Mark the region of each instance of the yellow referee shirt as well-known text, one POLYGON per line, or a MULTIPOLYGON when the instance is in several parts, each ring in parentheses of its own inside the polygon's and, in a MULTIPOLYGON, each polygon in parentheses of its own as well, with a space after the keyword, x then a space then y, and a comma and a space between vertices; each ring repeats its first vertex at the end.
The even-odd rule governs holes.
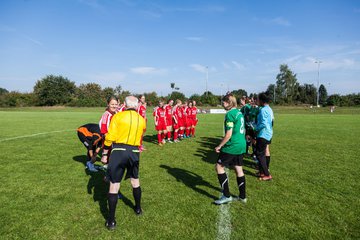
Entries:
POLYGON ((140 144, 144 129, 146 128, 146 123, 143 117, 142 117, 134 110, 125 110, 114 115, 112 119, 107 133, 105 139, 105 143, 104 141, 105 146, 110 146, 114 143, 119 144, 125 144, 135 146, 140 146, 140 144))

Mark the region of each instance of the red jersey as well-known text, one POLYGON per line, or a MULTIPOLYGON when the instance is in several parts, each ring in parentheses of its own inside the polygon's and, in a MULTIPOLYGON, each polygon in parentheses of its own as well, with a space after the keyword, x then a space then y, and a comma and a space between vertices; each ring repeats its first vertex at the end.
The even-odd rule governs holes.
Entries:
POLYGON ((146 107, 145 106, 141 104, 141 106, 140 104, 137 111, 145 120, 146 118, 146 107))
POLYGON ((154 110, 153 115, 155 118, 155 125, 158 125, 160 123, 166 123, 166 118, 165 109, 161 107, 156 107, 154 110))
POLYGON ((192 119, 196 119, 197 113, 197 107, 195 106, 194 105, 191 109, 191 115, 192 119))
POLYGON ((164 107, 167 120, 168 119, 172 119, 172 107, 168 104, 167 103, 164 107))
POLYGON ((187 117, 187 111, 188 107, 182 107, 183 115, 183 120, 186 121, 187 117))
POLYGON ((175 106, 173 109, 173 118, 177 124, 178 123, 180 122, 178 121, 182 121, 183 115, 183 111, 181 107, 175 106))
POLYGON ((122 112, 126 110, 125 108, 125 104, 121 104, 117 109, 117 112, 122 112))
POLYGON ((107 110, 106 110, 104 114, 102 116, 99 122, 99 126, 101 134, 106 134, 108 131, 108 127, 109 129, 110 122, 114 114, 107 110))

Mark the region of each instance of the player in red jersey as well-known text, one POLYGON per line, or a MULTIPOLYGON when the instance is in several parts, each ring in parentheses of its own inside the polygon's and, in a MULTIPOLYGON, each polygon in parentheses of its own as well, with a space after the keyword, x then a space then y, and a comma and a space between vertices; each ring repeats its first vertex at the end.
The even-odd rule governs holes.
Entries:
MULTIPOLYGON (((114 96, 112 96, 107 99, 107 106, 106 110, 103 114, 99 122, 99 126, 101 134, 105 136, 107 134, 111 119, 116 113, 118 106, 118 99, 114 96)), ((107 164, 107 162, 102 162, 103 164, 107 164)), ((108 157, 107 159, 109 159, 108 157)))
POLYGON ((172 110, 174 101, 173 100, 169 100, 168 102, 169 103, 164 106, 166 118, 167 128, 167 141, 170 143, 172 143, 171 138, 171 134, 173 130, 172 126, 173 124, 172 118, 173 118, 172 114, 172 110))
POLYGON ((179 134, 179 131, 184 130, 183 124, 182 121, 183 112, 181 107, 182 101, 178 99, 176 100, 176 104, 173 108, 173 112, 172 110, 173 116, 173 120, 174 138, 174 142, 179 142, 178 138, 179 134))
POLYGON ((190 128, 191 126, 189 125, 188 114, 188 110, 187 112, 188 107, 188 103, 186 100, 185 102, 182 106, 183 114, 183 120, 184 130, 185 132, 180 133, 182 138, 187 138, 190 133, 190 128))
POLYGON ((187 122, 186 127, 187 125, 186 131, 186 135, 189 139, 191 136, 192 129, 193 123, 192 110, 193 104, 191 100, 190 102, 189 100, 188 105, 186 108, 187 119, 186 120, 187 122))
POLYGON ((196 101, 192 101, 192 105, 193 105, 191 109, 192 122, 191 133, 192 137, 195 137, 195 129, 198 122, 197 116, 197 112, 198 110, 196 106, 196 101))
MULTIPOLYGON (((139 103, 137 111, 139 114, 140 115, 145 119, 145 120, 147 124, 146 109, 147 105, 145 101, 145 96, 143 95, 142 94, 139 98, 139 103)), ((143 144, 143 138, 142 136, 139 148, 140 153, 141 152, 145 150, 146 150, 143 144)), ((146 127, 143 132, 144 134, 146 131, 146 127)))
POLYGON ((153 115, 154 117, 155 127, 158 132, 158 144, 159 146, 163 146, 164 143, 165 145, 165 136, 167 132, 166 127, 166 116, 164 106, 164 102, 161 100, 160 100, 158 105, 154 110, 153 115))
POLYGON ((110 122, 113 116, 116 112, 118 107, 118 99, 114 96, 112 96, 108 98, 107 102, 107 106, 106 110, 103 114, 99 122, 99 126, 100 128, 101 134, 105 135, 108 131, 108 128, 110 124, 110 122))

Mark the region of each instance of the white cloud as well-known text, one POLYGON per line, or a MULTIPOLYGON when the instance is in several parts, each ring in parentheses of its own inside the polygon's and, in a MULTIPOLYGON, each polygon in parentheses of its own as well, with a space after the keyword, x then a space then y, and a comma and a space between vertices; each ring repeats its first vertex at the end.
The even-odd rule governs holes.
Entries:
POLYGON ((245 70, 245 66, 241 64, 236 61, 232 61, 231 63, 235 66, 236 69, 241 70, 245 70))
POLYGON ((200 37, 187 37, 184 39, 191 41, 197 42, 201 42, 204 41, 204 38, 200 37))
POLYGON ((194 70, 202 73, 206 73, 207 71, 207 67, 199 64, 191 64, 190 67, 194 70))
POLYGON ((158 74, 162 75, 167 73, 167 70, 165 69, 160 69, 152 67, 134 67, 136 68, 131 68, 130 71, 135 74, 146 75, 151 75, 158 74))
MULTIPOLYGON (((360 63, 353 59, 346 58, 340 59, 335 59, 325 58, 320 60, 321 62, 320 67, 320 71, 324 71, 345 70, 356 70, 354 69, 360 70, 360 63)), ((318 67, 318 64, 314 62, 318 60, 317 59, 313 57, 307 57, 307 58, 296 61, 291 64, 290 63, 290 67, 294 69, 295 72, 299 72, 303 73, 308 72, 312 72, 317 71, 318 67)))

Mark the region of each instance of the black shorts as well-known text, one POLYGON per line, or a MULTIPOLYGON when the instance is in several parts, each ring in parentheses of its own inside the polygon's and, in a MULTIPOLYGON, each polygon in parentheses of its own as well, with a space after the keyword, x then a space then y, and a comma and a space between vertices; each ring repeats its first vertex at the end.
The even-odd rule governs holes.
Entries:
POLYGON ((111 153, 109 161, 107 173, 109 177, 110 182, 115 183, 120 183, 126 170, 127 170, 127 175, 131 178, 138 179, 139 165, 139 150, 137 146, 133 146, 122 144, 114 144, 111 153))
POLYGON ((91 142, 83 133, 79 132, 77 132, 78 136, 79 139, 82 143, 87 149, 91 149, 91 145, 90 147, 91 142))
POLYGON ((230 154, 224 152, 220 152, 217 162, 219 164, 225 167, 242 166, 243 166, 243 154, 236 155, 230 154))

